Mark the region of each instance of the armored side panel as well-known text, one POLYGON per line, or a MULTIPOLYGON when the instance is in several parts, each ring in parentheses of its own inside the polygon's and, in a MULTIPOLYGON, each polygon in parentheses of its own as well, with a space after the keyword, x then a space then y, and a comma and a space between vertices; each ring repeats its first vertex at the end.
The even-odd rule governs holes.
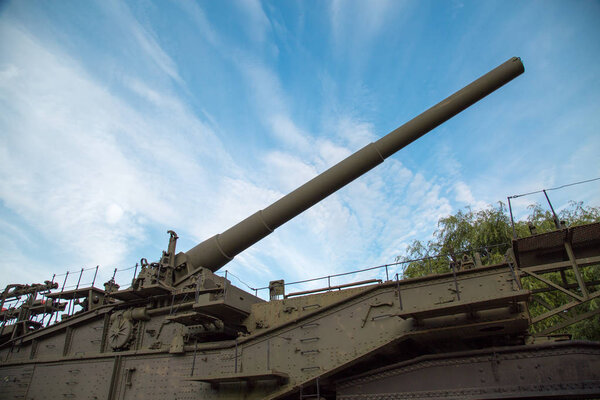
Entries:
POLYGON ((399 363, 339 382, 336 400, 377 400, 414 399, 418 400, 445 399, 539 399, 594 398, 600 391, 600 343, 567 341, 537 345, 504 347, 424 356, 405 362, 399 363))

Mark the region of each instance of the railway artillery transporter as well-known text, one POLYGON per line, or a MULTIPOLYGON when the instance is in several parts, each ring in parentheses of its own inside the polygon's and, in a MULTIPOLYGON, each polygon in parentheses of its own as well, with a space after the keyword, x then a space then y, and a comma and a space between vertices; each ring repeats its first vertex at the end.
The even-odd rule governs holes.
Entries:
MULTIPOLYGON (((541 248, 549 243, 546 238, 524 250, 514 243, 515 254, 503 264, 460 269, 444 274, 404 280, 365 281, 330 289, 286 296, 283 281, 271 281, 269 302, 237 287, 215 272, 248 247, 270 234, 273 230, 384 161, 383 160, 525 71, 519 57, 511 59, 379 140, 367 146, 264 209, 188 251, 176 253, 177 235, 172 231, 167 249, 157 263, 144 263, 131 287, 122 291, 112 280, 105 284, 105 291, 94 287, 48 293, 57 286, 54 282, 30 286, 18 285, 4 291, 2 299, 31 294, 20 310, 2 310, 3 318, 13 322, 2 326, 0 353, 0 399, 300 399, 494 398, 588 396, 600 393, 600 351, 596 343, 568 341, 526 345, 530 320, 526 302, 531 293, 520 286, 520 262, 535 264, 541 248), (83 309, 47 326, 34 323, 32 315, 62 311, 77 298, 83 309), (37 292, 46 292, 46 303, 35 299, 37 292)), ((579 242, 598 250, 598 226, 579 242)), ((546 257, 564 257, 555 250, 542 252, 546 257)))

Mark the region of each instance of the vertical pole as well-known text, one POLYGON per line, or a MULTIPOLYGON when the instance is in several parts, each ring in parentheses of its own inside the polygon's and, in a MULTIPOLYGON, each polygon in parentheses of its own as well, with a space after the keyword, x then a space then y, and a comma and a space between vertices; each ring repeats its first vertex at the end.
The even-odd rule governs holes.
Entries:
POLYGON ((75 291, 76 290, 79 288, 79 287, 83 272, 84 272, 84 268, 82 268, 80 272, 80 273, 76 287, 75 291))
POLYGON ((511 203, 511 196, 507 197, 508 202, 509 210, 511 221, 512 230, 514 239, 518 239, 517 238, 515 227, 514 220, 511 203))
POLYGON ((518 288, 519 290, 523 289, 520 281, 515 271, 515 268, 517 268, 516 258, 514 254, 513 248, 509 248, 507 252, 508 256, 507 263, 511 271, 512 276, 514 281, 515 281, 518 288), (514 262, 514 266, 513 268, 513 264, 514 262))
POLYGON ((99 268, 98 264, 95 269, 95 272, 94 277, 92 283, 92 287, 94 286, 97 275, 97 273, 99 268))
POLYGON ((385 266, 386 274, 386 281, 389 281, 388 267, 387 263, 385 266))
POLYGON ((570 242, 565 240, 564 245, 567 253, 577 281, 583 296, 586 300, 589 296, 589 294, 585 285, 585 282, 578 267, 574 253, 570 242))
POLYGON ((134 268, 134 272, 133 274, 131 286, 133 286, 137 273, 138 264, 137 262, 134 268))
POLYGON ((59 293, 63 293, 69 273, 69 271, 67 271, 65 275, 65 280, 64 278, 63 284, 61 288, 61 292, 59 293))
POLYGON ((457 298, 460 302, 460 294, 457 279, 456 277, 455 264, 452 260, 450 264, 452 269, 455 286, 456 290, 457 298))
MULTIPOLYGON (((73 299, 70 301, 68 314, 70 315, 74 310, 74 305, 76 293, 73 294, 73 299)), ((85 268, 82 268, 76 285, 75 291, 77 291, 79 287, 82 276, 84 269, 85 268)))
MULTIPOLYGON (((69 271, 67 271, 65 275, 65 278, 62 285, 60 293, 62 294, 64 291, 64 290, 67 280, 69 273, 69 271)), ((59 312, 57 311, 56 315, 55 322, 56 323, 58 319, 59 312)), ((59 302, 60 305, 60 300, 59 302)), ((60 297, 58 298, 60 299, 60 297)))
POLYGON ((71 315, 72 310, 74 301, 75 301, 73 297, 72 299, 68 300, 67 315, 71 315))
POLYGON ((547 200, 553 215, 556 228, 557 229, 561 229, 560 222, 549 198, 545 189, 544 188, 543 192, 547 200))

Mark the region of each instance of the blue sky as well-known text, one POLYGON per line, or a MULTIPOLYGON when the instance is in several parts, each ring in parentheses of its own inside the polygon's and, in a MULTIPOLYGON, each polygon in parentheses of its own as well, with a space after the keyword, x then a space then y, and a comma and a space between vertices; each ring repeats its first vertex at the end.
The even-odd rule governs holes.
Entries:
MULTIPOLYGON (((265 206, 371 141, 377 139, 511 57, 520 56, 525 64, 525 74, 387 160, 383 165, 311 209, 238 257, 225 268, 256 288, 280 277, 290 281, 390 262, 414 239, 429 239, 439 219, 466 206, 481 208, 516 194, 600 176, 600 24, 600 3, 591 1, 566 2, 350 1, 203 1, 73 1, 4 1, 0 10, 0 283, 43 281, 56 273, 101 265, 99 282, 107 279, 114 267, 127 268, 143 257, 156 261, 167 244, 169 228, 179 233, 178 250, 184 251, 265 206)), ((600 185, 596 182, 550 193, 557 209, 571 199, 600 206, 600 185)), ((515 200, 515 213, 525 215, 527 204, 544 199, 533 196, 515 200)))

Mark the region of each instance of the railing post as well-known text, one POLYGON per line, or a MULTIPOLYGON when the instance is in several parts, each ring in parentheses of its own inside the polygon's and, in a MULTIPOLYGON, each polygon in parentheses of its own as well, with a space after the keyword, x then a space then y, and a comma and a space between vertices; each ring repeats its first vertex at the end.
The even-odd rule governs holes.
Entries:
POLYGON ((455 266, 455 262, 453 261, 452 260, 450 264, 452 269, 453 275, 456 291, 457 296, 457 300, 460 301, 460 293, 458 284, 456 276, 455 266))
POLYGON ((95 269, 94 277, 92 283, 92 287, 94 287, 95 282, 97 275, 99 267, 99 265, 97 265, 95 269))
POLYGON ((545 189, 542 190, 547 200, 553 215, 556 228, 557 229, 561 229, 560 222, 549 198, 545 189))
POLYGON ((508 203, 510 216, 512 229, 514 239, 517 239, 513 215, 511 203, 511 196, 509 196, 507 197, 508 203))
MULTIPOLYGON (((65 279, 64 279, 62 287, 60 293, 62 294, 64 291, 65 286, 68 278, 69 272, 68 270, 65 275, 65 279)), ((58 319, 59 312, 57 311, 56 315, 55 322, 56 323, 58 319)), ((60 299, 58 303, 59 305, 60 303, 60 299)))
POLYGON ((80 272, 79 279, 78 277, 78 282, 77 282, 75 290, 77 290, 79 287, 83 272, 84 272, 84 268, 82 268, 80 272))
POLYGON ((135 285, 134 284, 135 279, 137 274, 138 263, 137 262, 134 268, 134 274, 133 274, 131 286, 135 285))
MULTIPOLYGON (((74 311, 75 293, 74 291, 73 297, 74 298, 70 300, 68 315, 69 315, 74 311)), ((79 287, 82 276, 84 269, 83 267, 80 272, 80 273, 77 284, 76 283, 75 291, 77 291, 79 287)))

